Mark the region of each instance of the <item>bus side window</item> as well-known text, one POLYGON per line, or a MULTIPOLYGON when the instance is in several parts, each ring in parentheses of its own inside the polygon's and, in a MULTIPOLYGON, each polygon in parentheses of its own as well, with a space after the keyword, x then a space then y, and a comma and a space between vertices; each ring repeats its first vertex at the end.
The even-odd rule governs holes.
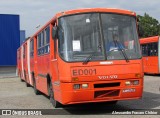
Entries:
POLYGON ((42 31, 41 34, 41 46, 40 51, 41 49, 41 54, 44 54, 44 39, 45 41, 44 37, 45 39, 44 35, 44 31, 42 31))
POLYGON ((152 43, 148 44, 148 56, 157 56, 158 54, 158 43, 156 42, 154 43, 152 43))
POLYGON ((30 43, 30 57, 33 57, 34 55, 34 40, 32 39, 30 43))
POLYGON ((149 51, 150 55, 150 56, 154 56, 153 45, 153 43, 151 43, 149 44, 150 48, 150 53, 149 51))
POLYGON ((50 51, 50 47, 49 46, 50 40, 49 42, 50 38, 50 30, 49 26, 45 29, 44 36, 45 41, 43 42, 45 42, 44 46, 45 44, 44 48, 45 47, 44 51, 45 53, 49 53, 50 51))
POLYGON ((156 42, 157 43, 153 43, 153 50, 154 56, 158 56, 158 43, 156 42))
POLYGON ((151 44, 147 44, 147 56, 151 56, 151 44))
POLYGON ((23 47, 23 58, 25 58, 25 44, 23 47))
POLYGON ((148 56, 148 48, 147 44, 143 44, 142 47, 142 55, 144 56, 148 56))
POLYGON ((38 46, 37 50, 38 48, 38 55, 42 54, 41 53, 41 48, 40 50, 41 46, 41 34, 38 34, 37 42, 38 46))

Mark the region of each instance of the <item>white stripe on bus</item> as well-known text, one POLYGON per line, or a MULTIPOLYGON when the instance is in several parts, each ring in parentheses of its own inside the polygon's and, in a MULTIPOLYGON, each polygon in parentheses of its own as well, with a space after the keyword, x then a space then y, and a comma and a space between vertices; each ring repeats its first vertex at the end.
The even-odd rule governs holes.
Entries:
POLYGON ((29 82, 32 86, 31 76, 30 65, 30 40, 28 40, 27 43, 28 44, 27 47, 27 58, 28 72, 29 82))
POLYGON ((22 78, 24 79, 24 72, 23 59, 23 53, 24 51, 23 46, 22 44, 21 51, 21 66, 22 66, 21 70, 22 74, 22 78))

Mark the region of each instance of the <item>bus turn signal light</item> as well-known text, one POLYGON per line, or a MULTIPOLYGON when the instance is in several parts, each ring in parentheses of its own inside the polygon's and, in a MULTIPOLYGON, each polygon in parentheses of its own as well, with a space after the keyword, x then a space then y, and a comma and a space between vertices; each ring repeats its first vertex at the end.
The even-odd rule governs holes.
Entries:
POLYGON ((140 78, 141 76, 142 75, 138 73, 136 74, 135 75, 136 78, 140 78))
POLYGON ((77 78, 72 78, 73 81, 79 81, 79 79, 77 78))
POLYGON ((130 81, 126 81, 125 84, 126 86, 131 85, 131 82, 130 81))

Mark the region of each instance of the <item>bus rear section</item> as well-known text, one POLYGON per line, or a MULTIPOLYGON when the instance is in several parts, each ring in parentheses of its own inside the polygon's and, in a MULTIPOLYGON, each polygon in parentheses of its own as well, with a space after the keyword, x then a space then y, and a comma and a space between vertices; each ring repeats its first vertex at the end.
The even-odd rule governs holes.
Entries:
POLYGON ((140 39, 141 47, 143 58, 143 68, 145 73, 152 74, 159 74, 160 72, 160 49, 159 51, 160 43, 159 44, 160 39, 159 36, 156 36, 152 37, 144 38, 140 39))

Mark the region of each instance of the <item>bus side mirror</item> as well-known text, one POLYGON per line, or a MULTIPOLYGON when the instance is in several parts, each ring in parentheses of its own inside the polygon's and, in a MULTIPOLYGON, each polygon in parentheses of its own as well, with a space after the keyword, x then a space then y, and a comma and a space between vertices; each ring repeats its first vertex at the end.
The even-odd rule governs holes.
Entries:
POLYGON ((52 39, 56 39, 57 37, 57 31, 58 31, 56 26, 55 25, 52 29, 52 39))

